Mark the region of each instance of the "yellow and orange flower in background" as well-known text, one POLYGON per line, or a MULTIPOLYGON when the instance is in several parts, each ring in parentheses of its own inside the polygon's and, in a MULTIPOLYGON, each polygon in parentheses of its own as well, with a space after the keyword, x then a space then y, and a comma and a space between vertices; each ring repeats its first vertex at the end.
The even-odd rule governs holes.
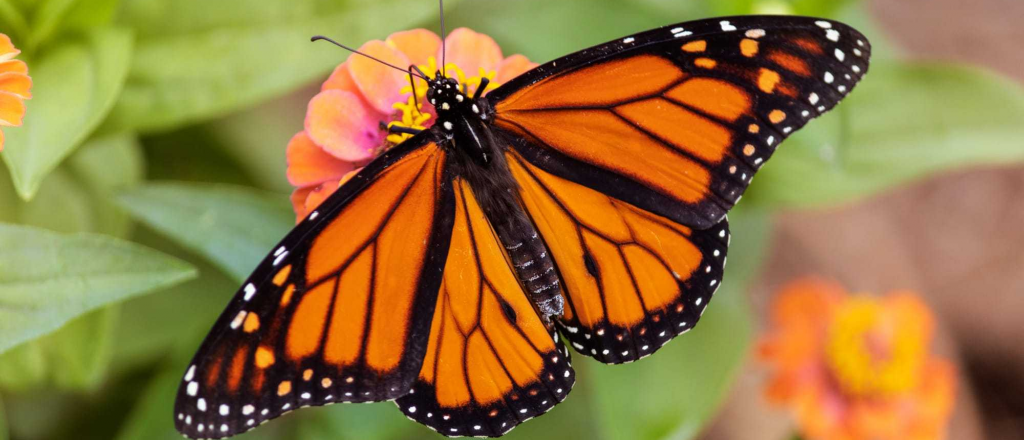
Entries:
POLYGON ((946 425, 953 409, 956 384, 955 369, 950 362, 933 356, 929 347, 933 336, 934 319, 926 305, 912 292, 894 292, 880 298, 866 295, 850 295, 836 283, 815 279, 802 279, 785 286, 772 304, 771 327, 759 344, 759 359, 771 367, 771 378, 765 394, 771 402, 788 407, 795 413, 801 434, 808 440, 928 440, 944 438, 946 425))
MULTIPOLYGON (((24 101, 31 98, 31 91, 32 81, 28 74, 27 64, 23 61, 14 59, 20 52, 13 44, 7 35, 0 33, 0 127, 20 126, 26 111, 24 101)), ((0 130, 0 152, 4 149, 4 138, 2 130, 0 130)))
MULTIPOLYGON (((417 99, 413 99, 409 76, 369 59, 354 54, 337 67, 308 105, 304 130, 293 137, 289 143, 287 153, 288 164, 287 175, 291 184, 297 187, 291 197, 298 221, 303 218, 338 188, 348 177, 387 148, 404 140, 408 135, 388 135, 382 126, 398 125, 419 130, 430 127, 436 114, 430 104, 425 102, 426 83, 416 79, 417 99)), ((492 38, 462 27, 450 33, 444 42, 447 49, 445 73, 456 78, 473 92, 483 76, 492 81, 489 90, 536 66, 522 55, 505 56, 492 38)), ((400 67, 416 64, 430 77, 438 70, 442 44, 440 37, 425 28, 393 33, 383 41, 373 40, 362 45, 358 50, 400 67)))

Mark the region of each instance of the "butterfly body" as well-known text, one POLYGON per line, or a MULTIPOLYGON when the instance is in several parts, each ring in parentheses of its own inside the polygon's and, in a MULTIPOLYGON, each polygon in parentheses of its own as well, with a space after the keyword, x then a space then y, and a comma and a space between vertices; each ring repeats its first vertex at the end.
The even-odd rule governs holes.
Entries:
POLYGON ((175 405, 176 428, 193 439, 232 436, 301 406, 393 400, 406 416, 448 436, 500 436, 518 424, 550 410, 565 398, 576 380, 567 346, 602 363, 619 364, 649 356, 696 324, 722 281, 730 236, 726 215, 779 143, 810 120, 834 107, 865 75, 871 48, 862 34, 838 22, 802 17, 751 16, 699 20, 647 31, 572 54, 540 66, 483 94, 484 85, 471 96, 453 79, 440 74, 428 82, 427 98, 438 114, 434 125, 387 151, 356 174, 298 224, 257 267, 222 314, 187 369, 175 405))
POLYGON ((468 182, 482 210, 494 228, 520 281, 547 325, 553 325, 551 318, 562 314, 564 303, 561 296, 560 282, 549 252, 516 196, 519 190, 505 160, 504 150, 492 131, 493 110, 483 93, 489 82, 484 81, 471 98, 454 78, 445 77, 443 72, 436 72, 434 79, 428 83, 427 98, 438 112, 437 122, 429 129, 439 144, 452 154, 453 175, 468 182))

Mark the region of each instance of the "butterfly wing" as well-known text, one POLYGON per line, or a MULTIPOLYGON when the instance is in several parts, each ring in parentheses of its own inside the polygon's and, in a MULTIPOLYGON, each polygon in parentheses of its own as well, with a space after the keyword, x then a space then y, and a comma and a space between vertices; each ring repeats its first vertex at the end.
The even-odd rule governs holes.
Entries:
POLYGON ((865 37, 841 23, 801 17, 734 17, 685 23, 634 35, 547 63, 503 85, 488 96, 494 106, 496 131, 508 146, 508 163, 519 185, 522 202, 550 250, 562 278, 567 305, 558 325, 577 351, 607 363, 628 362, 650 354, 697 321, 721 281, 729 235, 725 214, 740 198, 752 178, 783 139, 815 117, 835 106, 866 73, 870 49, 865 37))
POLYGON ((420 370, 451 235, 454 201, 445 152, 423 134, 387 152, 346 183, 296 227, 255 270, 221 316, 195 356, 180 385, 175 406, 176 428, 191 438, 219 438, 234 435, 301 406, 391 400, 409 392, 420 370))
POLYGON ((439 291, 425 359, 412 393, 398 399, 396 403, 408 417, 448 436, 500 436, 523 421, 544 413, 563 400, 573 386, 575 374, 571 366, 568 351, 544 325, 517 279, 501 243, 467 183, 457 179, 455 185, 456 214, 444 278, 439 291))
POLYGON ((833 108, 866 73, 870 51, 867 39, 855 30, 840 23, 803 17, 776 17, 754 16, 704 20, 656 29, 582 51, 541 66, 505 84, 487 96, 495 107, 495 125, 530 142, 517 142, 513 145, 524 158, 549 172, 677 222, 704 230, 718 223, 741 196, 754 175, 785 138, 813 118, 833 108))
POLYGON ((561 276, 566 306, 558 322, 563 334, 578 351, 606 363, 629 362, 651 354, 676 336, 689 330, 695 325, 721 281, 729 241, 728 224, 725 220, 711 228, 703 230, 689 228, 587 187, 553 175, 530 163, 513 151, 508 156, 510 168, 519 185, 523 205, 549 249, 561 276))

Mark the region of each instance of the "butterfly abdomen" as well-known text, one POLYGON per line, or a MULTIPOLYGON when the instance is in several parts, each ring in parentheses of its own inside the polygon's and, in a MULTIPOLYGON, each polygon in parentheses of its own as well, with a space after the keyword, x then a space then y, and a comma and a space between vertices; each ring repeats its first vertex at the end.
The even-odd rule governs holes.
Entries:
POLYGON ((504 227, 497 227, 497 232, 504 244, 515 271, 528 294, 545 320, 549 320, 553 316, 561 315, 563 311, 563 302, 559 277, 547 248, 527 218, 520 224, 514 226, 514 231, 503 231, 504 227))

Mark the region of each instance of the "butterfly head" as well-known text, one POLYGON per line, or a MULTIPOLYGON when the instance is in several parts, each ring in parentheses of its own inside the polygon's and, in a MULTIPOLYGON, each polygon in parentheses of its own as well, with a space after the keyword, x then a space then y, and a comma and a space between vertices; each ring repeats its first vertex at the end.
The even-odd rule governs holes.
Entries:
POLYGON ((429 101, 436 109, 439 117, 451 113, 461 107, 463 103, 469 101, 468 97, 463 93, 457 80, 438 74, 434 79, 430 81, 427 93, 427 97, 429 101))

